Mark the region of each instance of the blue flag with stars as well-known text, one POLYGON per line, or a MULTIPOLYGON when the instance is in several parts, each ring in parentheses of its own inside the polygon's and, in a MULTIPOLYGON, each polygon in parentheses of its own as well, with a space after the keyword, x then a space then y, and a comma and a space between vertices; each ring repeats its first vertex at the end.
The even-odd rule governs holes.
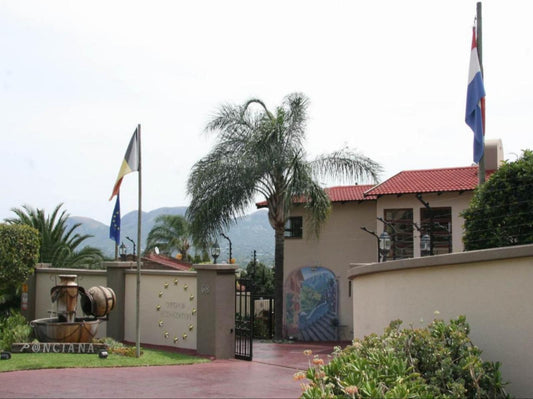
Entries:
POLYGON ((114 240, 118 246, 120 242, 120 223, 121 225, 120 209, 119 194, 117 194, 116 202, 113 213, 110 225, 110 229, 109 238, 114 240))

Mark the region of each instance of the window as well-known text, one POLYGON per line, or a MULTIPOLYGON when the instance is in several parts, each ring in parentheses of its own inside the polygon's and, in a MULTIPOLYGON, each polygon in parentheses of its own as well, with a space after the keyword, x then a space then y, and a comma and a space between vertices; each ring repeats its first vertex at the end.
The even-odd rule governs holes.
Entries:
POLYGON ((285 227, 285 235, 283 235, 287 238, 302 238, 303 226, 302 217, 290 217, 287 221, 285 227))
POLYGON ((386 209, 384 212, 385 216, 385 220, 388 224, 385 229, 391 237, 391 249, 387 259, 398 259, 411 258, 414 256, 413 249, 413 209, 386 209))
MULTIPOLYGON (((430 237, 434 255, 448 253, 452 253, 451 214, 451 207, 441 207, 437 208, 420 208, 421 231, 421 235, 428 234, 430 237)), ((426 253, 422 253, 422 257, 430 254, 430 252, 426 253)))

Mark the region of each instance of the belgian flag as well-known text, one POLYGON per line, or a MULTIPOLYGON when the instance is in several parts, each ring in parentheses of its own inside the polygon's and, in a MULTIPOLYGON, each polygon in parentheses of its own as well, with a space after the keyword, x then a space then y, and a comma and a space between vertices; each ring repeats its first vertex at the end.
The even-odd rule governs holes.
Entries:
POLYGON ((130 141, 119 171, 115 184, 113 188, 112 194, 109 200, 119 193, 123 177, 127 174, 135 171, 139 171, 140 152, 139 133, 138 131, 139 127, 137 127, 134 132, 132 137, 130 141))

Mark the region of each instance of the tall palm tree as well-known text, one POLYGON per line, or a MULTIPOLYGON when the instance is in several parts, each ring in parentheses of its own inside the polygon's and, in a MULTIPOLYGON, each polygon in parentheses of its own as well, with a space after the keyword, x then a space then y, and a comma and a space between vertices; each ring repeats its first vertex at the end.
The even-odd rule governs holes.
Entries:
POLYGON ((53 267, 70 267, 75 268, 85 266, 94 267, 102 261, 103 255, 99 249, 93 247, 87 246, 81 249, 77 249, 84 241, 92 236, 75 233, 76 229, 81 226, 81 223, 77 223, 68 228, 67 221, 69 214, 64 210, 59 213, 63 204, 59 204, 50 215, 46 216, 43 209, 35 209, 25 204, 22 208, 14 208, 10 210, 17 215, 17 218, 11 218, 4 220, 10 224, 22 224, 31 226, 38 230, 40 234, 40 245, 39 262, 47 263, 51 263, 53 267))
POLYGON ((190 245, 190 226, 187 220, 182 215, 160 215, 155 219, 155 223, 148 235, 146 252, 149 252, 157 247, 165 254, 170 255, 175 251, 177 251, 182 255, 182 259, 187 260, 188 252, 190 245))
POLYGON ((218 132, 217 142, 211 152, 194 165, 188 180, 188 192, 192 199, 187 212, 194 238, 207 241, 224 230, 256 200, 258 195, 263 197, 267 204, 269 221, 275 232, 275 339, 282 339, 283 302, 284 232, 293 198, 305 199, 305 206, 310 212, 309 222, 313 230, 317 235, 330 210, 330 200, 316 179, 323 177, 349 179, 354 184, 357 178, 365 177, 375 181, 381 168, 377 163, 346 148, 331 154, 323 155, 313 160, 308 160, 304 148, 308 101, 304 95, 295 93, 286 97, 273 114, 260 99, 250 99, 242 105, 224 105, 208 124, 205 131, 218 132), (259 110, 253 111, 251 105, 257 105, 259 110))

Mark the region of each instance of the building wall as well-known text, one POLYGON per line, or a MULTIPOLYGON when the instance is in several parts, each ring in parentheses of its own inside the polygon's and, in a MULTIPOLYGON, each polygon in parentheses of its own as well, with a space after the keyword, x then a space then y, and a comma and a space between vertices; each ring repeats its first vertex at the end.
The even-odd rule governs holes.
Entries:
MULTIPOLYGON (((429 204, 431 208, 446 207, 451 207, 452 215, 452 252, 462 252, 464 248, 462 241, 464 220, 459 214, 468 207, 473 194, 471 191, 460 194, 456 192, 437 194, 423 194, 422 199, 429 204)), ((420 227, 420 211, 425 206, 416 198, 414 194, 398 196, 393 195, 389 195, 381 197, 377 200, 377 210, 376 217, 380 217, 384 218, 384 213, 385 209, 398 209, 409 208, 413 209, 413 221, 420 227)), ((414 229, 414 257, 420 257, 420 233, 414 229)), ((384 224, 378 221, 378 235, 384 230, 384 224)), ((354 258, 353 262, 361 262, 354 258)))
POLYGON ((531 306, 533 302, 533 291, 531 287, 533 280, 533 245, 519 246, 386 262, 378 264, 354 265, 349 272, 353 287, 354 338, 360 338, 373 333, 381 334, 391 320, 402 319, 406 328, 410 325, 417 327, 426 326, 435 316, 435 311, 441 312, 438 317, 445 320, 453 319, 460 315, 465 315, 471 327, 471 339, 483 352, 482 356, 485 360, 502 361, 502 373, 504 380, 510 381, 509 392, 518 397, 533 397, 533 386, 530 375, 533 368, 533 342, 530 337, 533 329, 533 320, 531 306))
POLYGON ((338 306, 340 339, 349 339, 352 335, 352 301, 349 295, 349 282, 347 278, 348 264, 356 259, 365 262, 377 261, 377 241, 375 237, 361 230, 361 226, 365 226, 370 230, 376 230, 376 201, 366 201, 361 203, 352 202, 348 203, 334 203, 332 211, 318 239, 310 232, 303 207, 295 207, 291 212, 291 216, 303 216, 303 238, 289 238, 285 239, 284 281, 294 271, 304 267, 316 267, 321 266, 332 271, 337 278, 339 290, 339 302, 338 306))

